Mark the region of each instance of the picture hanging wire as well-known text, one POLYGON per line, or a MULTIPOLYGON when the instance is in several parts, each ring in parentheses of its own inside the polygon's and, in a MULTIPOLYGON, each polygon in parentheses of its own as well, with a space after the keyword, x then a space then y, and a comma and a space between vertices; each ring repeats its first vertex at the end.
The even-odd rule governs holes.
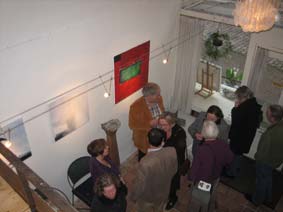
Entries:
POLYGON ((107 90, 104 82, 100 74, 99 77, 101 81, 105 92, 107 92, 107 90))

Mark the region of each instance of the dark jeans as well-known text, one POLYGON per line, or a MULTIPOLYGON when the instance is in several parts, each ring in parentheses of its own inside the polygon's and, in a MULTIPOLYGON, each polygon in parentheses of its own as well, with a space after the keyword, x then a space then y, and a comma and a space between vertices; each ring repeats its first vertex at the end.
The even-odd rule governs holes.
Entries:
POLYGON ((272 172, 273 168, 272 167, 268 165, 257 161, 256 164, 256 190, 254 194, 253 195, 252 200, 254 203, 259 204, 264 203, 262 202, 267 201, 271 202, 272 200, 272 172))
POLYGON ((236 154, 235 153, 234 158, 232 162, 226 169, 226 173, 229 177, 230 176, 234 177, 239 176, 240 172, 241 164, 241 159, 242 155, 236 154))
POLYGON ((169 196, 169 200, 176 200, 177 198, 177 190, 181 189, 180 188, 180 180, 181 176, 179 172, 179 170, 173 177, 171 181, 169 196))

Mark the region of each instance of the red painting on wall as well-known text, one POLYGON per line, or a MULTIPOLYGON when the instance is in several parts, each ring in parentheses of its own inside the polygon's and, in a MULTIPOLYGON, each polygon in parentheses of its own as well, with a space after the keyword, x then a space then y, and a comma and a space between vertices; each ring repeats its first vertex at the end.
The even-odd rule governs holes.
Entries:
POLYGON ((115 91, 115 104, 116 104, 141 88, 148 82, 148 68, 149 64, 150 44, 150 40, 144 43, 129 50, 114 57, 115 91))

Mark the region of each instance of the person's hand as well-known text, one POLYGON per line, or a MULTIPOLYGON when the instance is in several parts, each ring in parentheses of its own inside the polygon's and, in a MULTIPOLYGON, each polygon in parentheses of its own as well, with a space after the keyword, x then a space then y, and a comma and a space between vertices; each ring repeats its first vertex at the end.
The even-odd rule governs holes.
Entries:
POLYGON ((150 126, 153 128, 158 126, 158 119, 152 119, 150 122, 150 126))
POLYGON ((202 134, 200 133, 196 133, 195 135, 196 139, 201 141, 203 138, 202 134))
POLYGON ((124 184, 126 185, 124 178, 120 175, 119 178, 120 176, 120 181, 124 184))
POLYGON ((235 102, 234 107, 238 107, 240 105, 240 101, 239 100, 235 100, 235 102))

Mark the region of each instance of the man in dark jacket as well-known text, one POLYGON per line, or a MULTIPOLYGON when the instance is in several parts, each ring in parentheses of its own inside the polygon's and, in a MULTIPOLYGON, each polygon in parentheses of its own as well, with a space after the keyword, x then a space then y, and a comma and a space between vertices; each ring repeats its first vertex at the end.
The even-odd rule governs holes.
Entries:
POLYGON ((236 176, 239 174, 241 155, 244 153, 248 153, 256 133, 258 127, 259 127, 262 120, 262 116, 261 105, 258 104, 255 97, 253 95, 252 91, 246 86, 240 86, 235 92, 236 98, 235 105, 231 112, 231 116, 232 118, 230 132, 229 131, 230 147, 231 151, 235 154, 234 160, 230 168, 227 173, 230 176, 236 176))
POLYGON ((256 164, 256 188, 255 192, 252 197, 252 199, 249 195, 245 195, 247 199, 251 200, 254 205, 259 205, 265 201, 270 202, 272 201, 272 171, 283 163, 283 153, 282 155, 283 147, 283 119, 283 108, 279 105, 270 105, 266 112, 266 116, 268 120, 271 124, 267 129, 262 135, 259 142, 255 156, 256 164))

